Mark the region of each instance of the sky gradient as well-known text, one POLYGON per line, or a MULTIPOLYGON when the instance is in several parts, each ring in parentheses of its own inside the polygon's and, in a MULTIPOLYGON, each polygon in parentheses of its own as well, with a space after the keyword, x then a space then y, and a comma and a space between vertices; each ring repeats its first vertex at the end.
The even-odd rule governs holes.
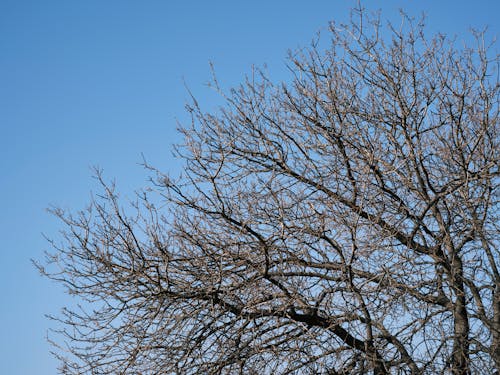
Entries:
MULTIPOLYGON (((57 328, 44 314, 56 314, 64 304, 74 303, 59 286, 40 277, 29 259, 42 259, 44 250, 51 249, 41 233, 57 240, 60 224, 45 211, 51 205, 74 210, 83 209, 98 185, 91 177, 93 165, 102 168, 107 179, 115 179, 119 190, 126 197, 147 184, 148 174, 140 165, 142 157, 163 171, 178 172, 182 164, 171 156, 171 144, 182 141, 176 131, 177 124, 189 122, 183 105, 190 99, 186 86, 209 111, 222 102, 205 84, 211 77, 209 62, 213 62, 218 79, 225 88, 238 85, 251 70, 252 65, 266 66, 271 78, 277 81, 287 78, 286 61, 287 50, 307 45, 318 30, 325 30, 329 20, 346 21, 356 1, 342 0, 294 1, 216 1, 46 0, 0 0, 0 198, 2 209, 0 216, 1 253, 3 269, 0 275, 0 322, 0 374, 21 375, 31 374, 44 375, 56 373, 57 363, 49 354, 50 346, 46 340, 49 328, 57 328)), ((464 39, 470 27, 482 28, 488 24, 490 37, 499 36, 500 2, 491 0, 461 1, 405 1, 363 1, 368 10, 382 9, 382 17, 397 20, 398 9, 402 7, 411 15, 427 14, 428 34, 438 31, 464 39)))

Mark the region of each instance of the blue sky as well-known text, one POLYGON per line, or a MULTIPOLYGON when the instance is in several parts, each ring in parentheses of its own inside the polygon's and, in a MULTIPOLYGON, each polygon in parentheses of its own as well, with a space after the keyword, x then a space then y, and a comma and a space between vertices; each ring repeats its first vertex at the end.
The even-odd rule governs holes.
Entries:
MULTIPOLYGON (((189 97, 184 82, 207 109, 221 102, 205 84, 210 78, 209 61, 214 63, 219 80, 225 88, 237 85, 253 65, 267 64, 271 77, 277 80, 286 77, 286 49, 307 45, 317 30, 324 29, 330 19, 345 21, 355 1, 346 0, 288 1, 256 0, 252 1, 84 0, 0 0, 0 199, 1 205, 0 224, 2 267, 0 274, 0 374, 55 374, 57 366, 45 338, 49 327, 55 327, 43 314, 57 312, 63 305, 71 302, 59 286, 40 277, 30 262, 30 258, 39 259, 49 247, 41 233, 57 238, 60 225, 45 211, 50 204, 76 210, 84 207, 96 185, 91 176, 91 166, 101 166, 107 178, 115 178, 120 191, 127 195, 147 184, 148 174, 140 167, 141 153, 154 165, 165 171, 178 172, 181 164, 171 156, 171 144, 180 141, 176 131, 177 121, 187 122, 184 106, 189 97)), ((428 29, 462 37, 470 27, 489 25, 489 36, 499 35, 500 2, 492 0, 459 1, 443 0, 399 1, 364 1, 368 9, 381 9, 383 17, 395 18, 401 6, 413 15, 427 14, 428 29)))

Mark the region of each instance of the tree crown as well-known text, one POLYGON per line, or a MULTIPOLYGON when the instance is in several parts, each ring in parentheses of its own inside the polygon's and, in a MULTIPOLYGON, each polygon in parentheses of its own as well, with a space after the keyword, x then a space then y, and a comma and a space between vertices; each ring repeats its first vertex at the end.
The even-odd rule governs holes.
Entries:
POLYGON ((351 25, 330 25, 330 45, 323 51, 315 41, 310 47, 289 55, 292 81, 275 85, 258 69, 241 86, 224 95, 225 105, 216 113, 205 113, 195 101, 188 107, 193 123, 181 129, 186 141, 177 148, 177 156, 185 162, 183 175, 176 180, 149 166, 154 172, 153 190, 160 192, 163 205, 154 204, 148 193, 140 193, 132 211, 122 209, 113 188, 103 183, 104 194, 75 216, 55 209, 66 229, 64 240, 48 258, 49 266, 59 266, 43 273, 65 284, 69 292, 93 303, 86 311, 64 310, 61 318, 71 357, 61 356, 64 373, 290 373, 360 374, 485 373, 500 369, 499 178, 499 105, 498 56, 492 56, 482 34, 476 34, 475 48, 458 48, 443 35, 426 38, 423 25, 403 15, 404 26, 383 28, 378 19, 359 11, 351 25))

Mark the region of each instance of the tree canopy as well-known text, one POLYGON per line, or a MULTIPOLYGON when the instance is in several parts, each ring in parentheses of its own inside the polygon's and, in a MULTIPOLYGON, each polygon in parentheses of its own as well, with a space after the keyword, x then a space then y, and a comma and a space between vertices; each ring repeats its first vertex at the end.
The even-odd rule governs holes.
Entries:
POLYGON ((103 194, 92 201, 87 209, 75 214, 54 210, 65 228, 63 241, 53 241, 53 250, 39 267, 43 273, 65 285, 70 293, 86 302, 81 309, 65 309, 57 319, 62 322, 59 354, 62 373, 185 374, 492 374, 500 369, 499 170, 500 145, 498 57, 479 32, 472 47, 462 47, 442 34, 426 37, 424 24, 404 15, 398 27, 382 24, 378 18, 360 11, 349 25, 330 24, 326 48, 325 36, 289 56, 290 82, 274 83, 263 71, 255 70, 240 87, 222 93, 225 105, 208 114, 194 100, 188 109, 193 122, 180 128, 185 140, 175 150, 184 167, 180 177, 172 177, 150 166, 153 184, 125 208, 114 187, 103 182, 103 194))

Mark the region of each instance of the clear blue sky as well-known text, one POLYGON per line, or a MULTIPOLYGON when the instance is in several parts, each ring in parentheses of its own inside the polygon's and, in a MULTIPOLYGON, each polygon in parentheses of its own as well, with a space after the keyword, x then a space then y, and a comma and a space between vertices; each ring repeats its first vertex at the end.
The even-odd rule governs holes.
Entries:
MULTIPOLYGON (((0 199, 1 203, 0 228, 2 267, 0 274, 0 375, 55 374, 57 363, 51 358, 45 336, 52 323, 44 317, 44 313, 56 313, 69 299, 58 286, 40 277, 30 263, 30 258, 40 259, 48 246, 41 233, 57 238, 59 224, 44 210, 51 204, 73 209, 82 209, 96 185, 91 178, 91 166, 100 165, 108 178, 116 178, 119 189, 127 194, 146 184, 148 174, 138 165, 142 152, 149 161, 166 171, 176 171, 180 167, 170 154, 170 145, 179 139, 175 132, 176 120, 186 120, 184 105, 188 97, 183 80, 208 109, 217 102, 216 96, 203 85, 210 79, 209 60, 214 62, 219 79, 226 88, 238 84, 253 65, 267 64, 271 77, 285 77, 285 59, 287 49, 307 44, 317 30, 324 28, 331 19, 345 21, 355 1, 347 0, 288 1, 268 0, 239 1, 99 0, 0 0, 0 199)), ((463 36, 471 26, 489 25, 490 35, 499 35, 500 2, 493 0, 458 1, 444 0, 396 1, 364 1, 369 9, 382 9, 383 15, 394 19, 399 7, 404 7, 412 15, 427 13, 429 30, 463 36)))

